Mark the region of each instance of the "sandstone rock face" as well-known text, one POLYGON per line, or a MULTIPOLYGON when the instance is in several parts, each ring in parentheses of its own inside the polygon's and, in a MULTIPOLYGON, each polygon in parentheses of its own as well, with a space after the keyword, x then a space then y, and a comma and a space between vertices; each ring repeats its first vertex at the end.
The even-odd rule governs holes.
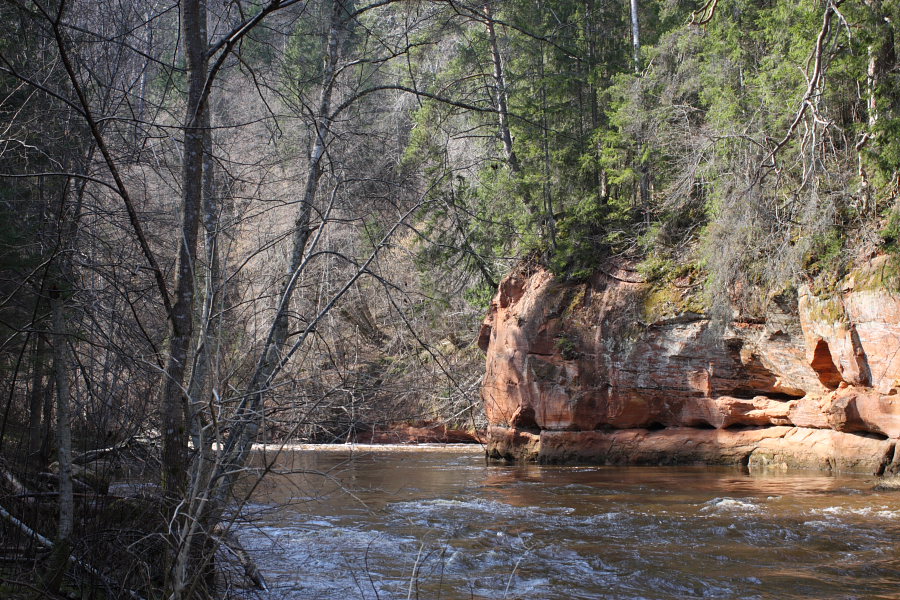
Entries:
POLYGON ((740 464, 759 469, 786 470, 792 468, 804 468, 831 471, 853 471, 883 473, 893 459, 894 443, 841 432, 780 426, 746 430, 700 430, 689 428, 675 428, 652 431, 633 429, 608 431, 564 432, 545 431, 540 434, 539 459, 549 463, 586 462, 605 464, 641 464, 656 465, 698 463, 711 464, 740 464))
POLYGON ((489 452, 498 457, 555 462, 661 463, 682 462, 736 463, 759 467, 798 467, 879 472, 893 469, 895 442, 900 435, 900 296, 874 286, 872 273, 881 267, 881 257, 866 267, 863 286, 849 276, 834 296, 822 298, 803 288, 793 297, 774 297, 764 319, 723 323, 683 310, 668 310, 666 317, 648 317, 655 292, 628 263, 610 264, 585 284, 562 283, 542 269, 519 268, 503 281, 478 337, 487 355, 487 369, 481 392, 490 425, 488 432, 489 452))
POLYGON ((817 298, 807 289, 800 289, 798 308, 808 356, 818 352, 818 362, 831 379, 837 376, 837 383, 828 387, 837 387, 841 381, 858 386, 870 386, 882 393, 888 393, 897 387, 900 374, 900 299, 897 292, 874 287, 880 280, 879 274, 889 267, 887 257, 879 257, 871 262, 859 275, 864 281, 858 283, 856 275, 848 277, 840 294, 825 298, 817 298))

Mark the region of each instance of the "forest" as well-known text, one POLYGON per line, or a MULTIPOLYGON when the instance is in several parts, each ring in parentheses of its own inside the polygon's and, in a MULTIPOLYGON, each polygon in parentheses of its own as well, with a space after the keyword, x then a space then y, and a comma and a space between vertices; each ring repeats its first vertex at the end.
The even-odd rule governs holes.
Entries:
POLYGON ((900 11, 897 0, 177 0, 3 0, 0 6, 0 382, 0 595, 8 598, 217 598, 217 555, 246 556, 229 535, 250 478, 267 470, 248 467, 254 444, 343 443, 397 424, 432 424, 476 432, 486 425, 478 390, 485 362, 476 342, 478 328, 503 276, 520 263, 536 264, 566 281, 585 281, 612 256, 634 259, 644 279, 662 284, 688 278, 696 286, 687 309, 713 315, 760 315, 771 297, 802 284, 832 290, 859 260, 900 251, 900 66, 894 30, 900 11), (122 464, 146 491, 126 497, 110 493, 110 482, 124 477, 122 464))

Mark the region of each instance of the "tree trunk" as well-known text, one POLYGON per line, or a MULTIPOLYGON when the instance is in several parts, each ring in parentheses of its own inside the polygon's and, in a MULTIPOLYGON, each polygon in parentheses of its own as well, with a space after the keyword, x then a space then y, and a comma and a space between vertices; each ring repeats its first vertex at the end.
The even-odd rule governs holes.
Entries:
POLYGON ((292 247, 289 265, 279 296, 279 304, 264 347, 244 397, 234 417, 235 421, 228 438, 219 471, 223 475, 215 498, 219 504, 225 501, 236 472, 244 463, 258 432, 261 421, 264 396, 281 364, 281 360, 289 329, 289 308, 312 232, 311 223, 312 208, 317 194, 332 123, 332 98, 338 72, 338 63, 349 32, 347 20, 351 3, 345 0, 333 0, 320 94, 314 123, 315 133, 307 164, 307 178, 299 211, 293 226, 292 247))
POLYGON ((540 78, 541 123, 542 129, 542 145, 544 168, 543 186, 544 214, 541 225, 545 236, 550 240, 551 248, 556 249, 556 225, 553 206, 553 191, 551 185, 552 164, 550 151, 549 122, 547 114, 549 109, 547 97, 545 64, 546 60, 545 52, 542 45, 541 53, 540 78))
POLYGON ((875 28, 876 37, 880 42, 868 46, 867 91, 868 124, 870 129, 875 129, 879 116, 879 108, 877 100, 877 89, 885 76, 894 66, 896 62, 894 47, 894 37, 893 26, 890 20, 884 17, 885 14, 881 0, 870 0, 867 4, 872 11, 877 24, 875 28))
POLYGON ((204 92, 208 66, 206 28, 206 0, 183 0, 181 4, 182 31, 188 75, 188 95, 184 126, 182 181, 182 222, 176 274, 175 302, 169 315, 170 327, 169 355, 164 374, 160 407, 160 418, 162 429, 162 486, 169 499, 178 498, 185 490, 187 466, 187 432, 185 418, 187 400, 184 388, 186 368, 193 329, 194 274, 202 193, 205 111, 204 92))
POLYGON ((188 395, 190 403, 190 424, 191 438, 195 448, 205 453, 211 441, 203 436, 202 411, 208 400, 210 379, 213 358, 216 354, 218 319, 215 306, 222 290, 218 242, 219 210, 215 180, 215 164, 212 158, 211 111, 207 110, 204 114, 205 123, 204 140, 203 191, 202 219, 204 230, 205 270, 205 285, 203 293, 203 302, 199 317, 200 329, 196 340, 193 366, 188 387, 188 395))
POLYGON ((483 11, 489 39, 496 90, 495 95, 495 105, 497 109, 499 132, 510 169, 514 175, 518 177, 521 171, 520 164, 514 150, 511 132, 509 126, 508 97, 504 66, 497 38, 491 5, 489 2, 484 4, 483 11))
MULTIPOLYGON (((638 194, 641 209, 645 211, 649 210, 650 198, 650 175, 648 165, 645 163, 643 154, 643 140, 639 138, 637 142, 638 169, 639 173, 638 194)), ((633 66, 635 74, 640 75, 642 67, 640 53, 641 49, 638 8, 638 0, 630 0, 631 25, 632 31, 633 61, 633 66)))
MULTIPOLYGON (((885 16, 882 0, 869 0, 865 4, 872 11, 872 15, 876 22, 874 38, 879 41, 867 47, 868 59, 866 78, 866 104, 868 127, 856 144, 858 171, 861 195, 863 200, 862 209, 867 212, 871 209, 877 210, 877 205, 870 206, 871 194, 863 149, 877 134, 880 112, 878 89, 885 77, 896 64, 893 23, 885 16)), ((892 179, 897 180, 896 175, 892 179)))
POLYGON ((633 59, 633 65, 635 73, 640 73, 641 69, 640 49, 641 51, 639 22, 638 9, 638 0, 630 0, 631 25, 632 35, 633 59))
POLYGON ((30 460, 39 457, 41 448, 41 418, 44 386, 43 382, 45 369, 45 337, 39 333, 35 336, 32 381, 29 398, 28 456, 30 460))
POLYGON ((191 586, 198 578, 195 568, 200 562, 196 554, 205 546, 195 536, 203 533, 203 523, 198 521, 201 511, 192 512, 188 506, 195 498, 187 485, 188 461, 188 423, 184 422, 191 412, 187 392, 184 386, 193 334, 196 256, 203 191, 204 142, 208 123, 204 93, 208 74, 207 37, 207 8, 205 0, 181 0, 181 21, 188 81, 188 92, 184 126, 182 181, 182 217, 178 258, 176 270, 175 300, 169 315, 170 329, 169 354, 165 371, 160 404, 160 417, 162 429, 162 487, 172 511, 169 520, 170 550, 167 562, 166 592, 171 600, 179 600, 189 595, 191 586))
POLYGON ((59 289, 52 290, 50 299, 53 334, 54 375, 56 380, 57 396, 57 460, 59 467, 58 522, 57 535, 47 574, 46 587, 51 594, 57 594, 68 564, 74 523, 74 501, 72 475, 72 444, 70 422, 70 391, 68 378, 65 325, 63 310, 63 300, 59 289))
POLYGON ((56 385, 55 378, 49 378, 43 393, 43 403, 41 433, 41 444, 39 458, 41 464, 47 464, 50 458, 52 446, 53 428, 53 409, 55 389, 56 385))
MULTIPOLYGON (((585 77, 588 87, 588 101, 590 105, 591 131, 592 135, 599 131, 600 125, 600 115, 597 89, 593 82, 593 74, 598 62, 598 54, 594 18, 595 20, 595 12, 594 0, 585 0, 584 34, 587 45, 587 65, 585 77)), ((592 167, 591 177, 597 191, 599 201, 603 204, 608 204, 608 193, 605 170, 600 166, 601 148, 599 144, 595 144, 593 149, 596 155, 596 165, 592 167)))

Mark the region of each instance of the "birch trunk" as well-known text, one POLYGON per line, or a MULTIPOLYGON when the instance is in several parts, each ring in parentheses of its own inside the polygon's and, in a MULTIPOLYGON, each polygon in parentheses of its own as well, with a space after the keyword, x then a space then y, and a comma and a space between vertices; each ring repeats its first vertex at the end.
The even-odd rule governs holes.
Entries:
POLYGON ((318 191, 332 123, 332 101, 338 73, 338 65, 348 34, 347 17, 351 3, 344 0, 333 0, 326 49, 322 81, 314 124, 315 131, 307 162, 307 177, 298 214, 293 225, 292 248, 287 272, 279 294, 279 304, 264 347, 244 397, 234 417, 235 422, 229 435, 218 471, 221 475, 216 501, 220 503, 225 501, 235 474, 244 463, 260 428, 264 396, 280 366, 289 328, 289 309, 312 232, 311 223, 312 208, 318 191))
POLYGON ((632 32, 633 64, 635 73, 640 73, 641 69, 640 51, 641 47, 640 40, 640 32, 638 10, 638 0, 630 0, 631 26, 632 32))

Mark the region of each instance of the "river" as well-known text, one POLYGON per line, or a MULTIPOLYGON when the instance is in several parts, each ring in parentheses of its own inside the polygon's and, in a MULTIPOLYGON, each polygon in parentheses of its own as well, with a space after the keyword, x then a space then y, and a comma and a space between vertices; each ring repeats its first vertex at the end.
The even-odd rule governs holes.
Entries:
POLYGON ((872 477, 833 477, 818 473, 756 474, 737 469, 696 467, 571 467, 487 464, 478 447, 348 448, 342 446, 285 453, 255 491, 243 514, 247 520, 240 535, 270 584, 265 600, 349 599, 654 599, 713 598, 746 599, 900 598, 900 493, 871 493, 872 477))

